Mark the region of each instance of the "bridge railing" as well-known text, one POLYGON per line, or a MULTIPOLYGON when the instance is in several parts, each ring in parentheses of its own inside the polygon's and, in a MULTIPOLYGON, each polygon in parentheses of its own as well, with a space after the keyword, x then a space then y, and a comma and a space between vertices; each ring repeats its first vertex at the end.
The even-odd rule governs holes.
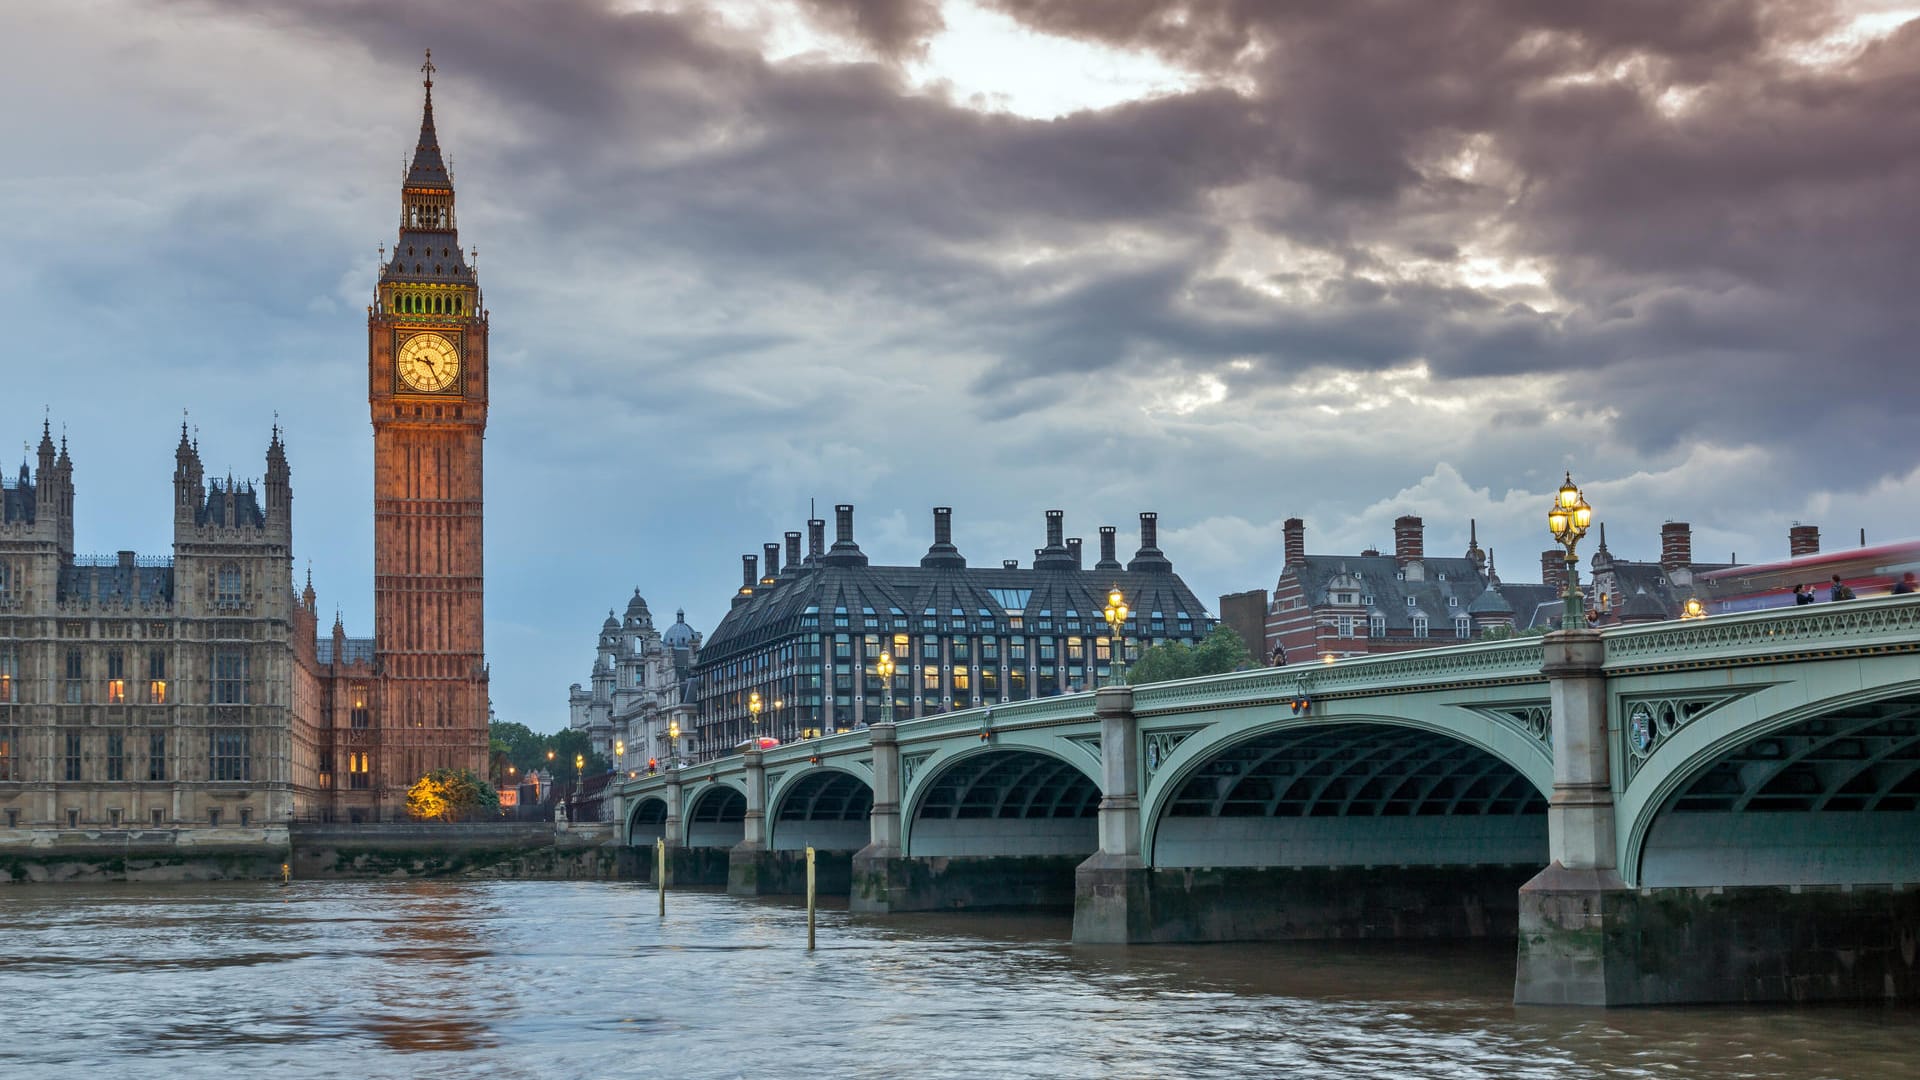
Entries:
POLYGON ((1442 646, 1410 652, 1288 665, 1134 687, 1134 702, 1136 715, 1183 711, 1200 704, 1241 704, 1339 692, 1413 689, 1443 683, 1485 680, 1539 679, 1544 658, 1543 645, 1538 637, 1442 646))
POLYGON ((1610 671, 1625 668, 1723 663, 1735 659, 1757 660, 1837 650, 1873 649, 1920 645, 1920 594, 1835 602, 1606 630, 1606 666, 1610 671))

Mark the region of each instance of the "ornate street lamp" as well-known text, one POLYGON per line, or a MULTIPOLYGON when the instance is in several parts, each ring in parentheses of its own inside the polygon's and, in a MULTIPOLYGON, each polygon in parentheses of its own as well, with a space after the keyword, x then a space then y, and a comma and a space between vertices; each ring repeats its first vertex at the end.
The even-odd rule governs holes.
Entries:
POLYGON ((1116 584, 1110 591, 1103 615, 1110 628, 1111 671, 1110 686, 1124 686, 1125 645, 1124 626, 1129 614, 1124 595, 1116 584))
POLYGON ((760 714, 763 708, 762 700, 758 691, 751 691, 748 706, 751 718, 752 732, 751 749, 759 749, 758 725, 760 714))
POLYGON ((670 719, 667 735, 669 739, 669 769, 678 769, 678 741, 681 733, 676 719, 670 719))
POLYGON ((895 667, 890 650, 881 653, 875 664, 876 672, 883 681, 883 716, 884 722, 891 724, 893 720, 893 679, 895 667))
POLYGON ((1585 629, 1582 594, 1578 588, 1576 546, 1591 526, 1592 510, 1568 472, 1548 514, 1548 523, 1554 539, 1565 547, 1566 585, 1562 626, 1563 630, 1585 629))
POLYGON ((624 740, 616 740, 614 745, 615 757, 614 765, 615 771, 624 764, 624 740))
POLYGON ((584 759, 584 755, 577 753, 575 758, 576 768, 576 791, 583 780, 584 759))
POLYGON ((1685 602, 1680 618, 1686 620, 1705 618, 1706 614, 1702 602, 1696 597, 1690 596, 1685 602))

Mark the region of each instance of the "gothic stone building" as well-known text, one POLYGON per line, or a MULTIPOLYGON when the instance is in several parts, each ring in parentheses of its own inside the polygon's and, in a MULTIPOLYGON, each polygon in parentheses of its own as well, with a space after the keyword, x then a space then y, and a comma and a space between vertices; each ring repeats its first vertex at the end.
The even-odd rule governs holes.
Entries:
POLYGON ((784 740, 869 724, 883 716, 889 691, 874 665, 883 652, 893 656, 892 706, 898 719, 1093 688, 1109 678, 1112 648, 1102 614, 1110 588, 1119 586, 1134 611, 1125 635, 1129 653, 1165 642, 1197 643, 1216 623, 1157 546, 1157 515, 1140 514, 1140 548, 1125 566, 1115 557, 1115 528, 1102 526, 1100 560, 1086 569, 1079 538, 1065 538, 1061 511, 1046 512, 1046 541, 1027 568, 1010 559, 995 568, 971 568, 951 540, 951 509, 934 509, 933 543, 917 566, 873 566, 853 538, 853 506, 836 506, 836 538, 830 549, 824 543, 825 520, 809 520, 809 551, 802 559, 799 531, 785 534, 785 566, 778 565, 782 545, 766 544, 764 576, 754 555, 743 556, 743 581, 730 610, 702 647, 695 675, 698 710, 698 741, 683 744, 682 756, 709 757, 726 752, 755 733, 784 740), (764 708, 756 726, 748 705, 757 692, 764 708))
POLYGON ((621 620, 610 611, 601 629, 589 689, 574 683, 569 689, 569 727, 587 732, 593 750, 610 759, 617 771, 637 773, 652 763, 667 763, 673 754, 668 735, 672 723, 688 733, 695 729, 693 698, 686 691, 701 649, 701 635, 686 624, 684 611, 676 611, 676 622, 663 631, 656 630, 647 603, 636 588, 621 620))
POLYGON ((369 401, 375 444, 375 634, 349 639, 337 618, 330 638, 317 639, 312 584, 296 598, 291 581, 291 487, 284 447, 275 428, 262 485, 205 479, 196 447, 184 431, 176 454, 174 554, 169 558, 75 556, 73 463, 44 428, 37 472, 0 485, 0 823, 41 830, 135 829, 243 841, 296 815, 344 819, 399 816, 410 783, 437 767, 465 767, 485 776, 488 709, 483 620, 482 445, 488 404, 488 319, 474 271, 459 249, 452 178, 436 140, 429 63, 421 132, 401 189, 399 234, 367 312, 369 401))
POLYGON ((286 455, 277 427, 267 449, 263 484, 204 479, 198 449, 184 427, 176 452, 172 556, 76 556, 74 467, 63 438, 57 451, 45 427, 32 477, 23 463, 15 483, 0 482, 0 816, 0 846, 40 847, 90 838, 142 846, 284 843, 299 773, 315 763, 315 747, 298 733, 293 717, 306 703, 295 693, 294 645, 313 636, 312 590, 297 598, 291 582, 292 493, 286 455))

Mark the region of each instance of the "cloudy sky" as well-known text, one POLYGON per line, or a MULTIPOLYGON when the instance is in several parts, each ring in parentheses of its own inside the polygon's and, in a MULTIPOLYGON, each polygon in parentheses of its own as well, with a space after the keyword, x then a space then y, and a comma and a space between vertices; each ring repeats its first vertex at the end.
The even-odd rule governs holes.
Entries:
POLYGON ((275 410, 286 428, 294 477, 297 563, 358 635, 371 631, 371 445, 362 366, 377 244, 393 242, 400 170, 418 131, 420 50, 434 49, 438 129, 457 171, 463 241, 476 247, 493 323, 494 405, 487 445, 489 650, 501 716, 550 730, 564 725, 566 684, 586 678, 599 619, 639 586, 663 624, 678 606, 704 631, 721 617, 743 554, 839 501, 857 503, 859 540, 879 560, 908 561, 925 551, 932 505, 955 506, 956 543, 978 565, 1032 553, 1052 506, 1078 536, 1158 510, 1164 547, 1201 596, 1271 586, 1281 566, 1280 520, 1304 516, 1314 552, 1390 545, 1393 516, 1423 514, 1431 551, 1462 549, 1471 517, 1511 580, 1537 580, 1547 494, 1571 468, 1624 557, 1655 558, 1662 520, 1690 519, 1700 554, 1782 558, 1790 522, 1819 523, 1829 545, 1920 534, 1920 374, 1912 360, 1920 331, 1920 2, 1290 3, 1279 0, 288 0, 26 0, 0 12, 0 323, 6 330, 0 437, 35 439, 45 407, 73 446, 82 551, 167 549, 172 446, 187 408, 211 472, 257 477, 275 410))

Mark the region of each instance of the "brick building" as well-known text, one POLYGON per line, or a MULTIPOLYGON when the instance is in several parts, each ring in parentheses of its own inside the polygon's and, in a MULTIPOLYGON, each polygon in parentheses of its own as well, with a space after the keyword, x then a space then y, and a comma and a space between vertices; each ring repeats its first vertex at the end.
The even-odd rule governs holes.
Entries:
POLYGON ((382 267, 368 315, 368 399, 374 439, 375 625, 372 638, 348 638, 337 620, 330 640, 317 643, 301 677, 318 704, 311 736, 317 748, 310 811, 323 818, 391 817, 400 813, 407 787, 437 767, 465 768, 487 776, 488 674, 484 653, 483 444, 489 395, 488 344, 490 321, 475 271, 459 245, 454 181, 438 142, 432 95, 434 67, 428 58, 421 131, 401 187, 397 241, 382 267))

